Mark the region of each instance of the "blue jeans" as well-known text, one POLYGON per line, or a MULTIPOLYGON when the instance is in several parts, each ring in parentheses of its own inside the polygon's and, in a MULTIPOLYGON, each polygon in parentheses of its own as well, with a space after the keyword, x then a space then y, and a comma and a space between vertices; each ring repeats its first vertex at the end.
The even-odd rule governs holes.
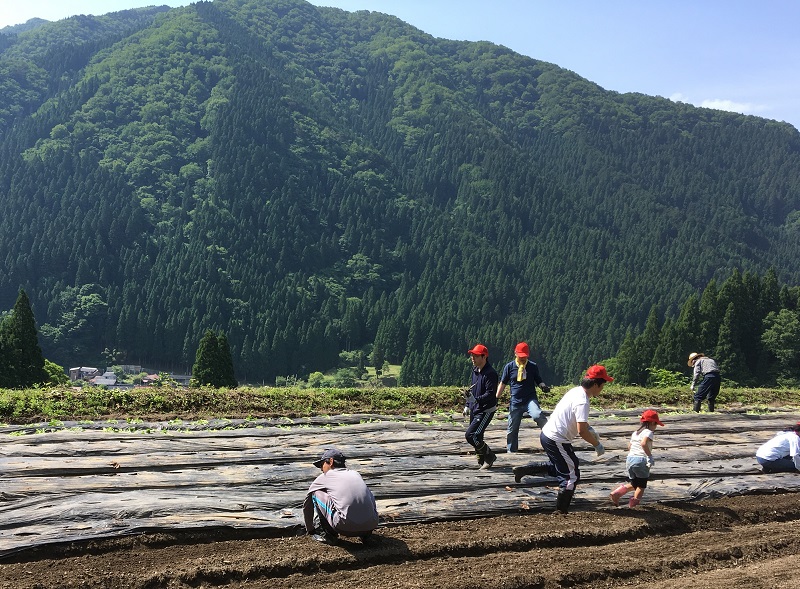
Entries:
POLYGON ((541 415, 542 412, 537 400, 533 399, 527 403, 527 406, 523 405, 510 405, 509 410, 507 432, 507 452, 518 452, 518 436, 521 423, 525 411, 527 411, 530 417, 536 422, 540 428, 546 421, 541 415))

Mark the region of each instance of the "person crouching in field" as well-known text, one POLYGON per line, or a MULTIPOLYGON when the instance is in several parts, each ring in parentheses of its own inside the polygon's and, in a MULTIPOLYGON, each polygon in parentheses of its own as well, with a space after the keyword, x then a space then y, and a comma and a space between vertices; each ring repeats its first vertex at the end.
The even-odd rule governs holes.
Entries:
POLYGON ((372 533, 379 525, 379 517, 374 496, 358 472, 346 468, 346 457, 337 448, 330 448, 323 453, 320 459, 314 462, 314 466, 322 471, 315 479, 309 489, 303 505, 304 522, 307 531, 313 539, 326 544, 335 544, 339 535, 358 537, 364 542, 368 541, 372 533))
POLYGON ((770 440, 760 446, 756 453, 757 461, 762 467, 764 473, 792 472, 800 472, 800 421, 784 431, 780 432, 770 440))
POLYGON ((634 491, 634 495, 629 501, 629 507, 636 507, 640 502, 646 487, 651 467, 655 464, 652 454, 652 445, 655 431, 658 425, 664 426, 655 410, 645 410, 640 418, 641 426, 632 433, 628 446, 629 453, 626 460, 626 467, 628 482, 621 485, 608 496, 614 505, 618 506, 621 498, 630 491, 634 491))

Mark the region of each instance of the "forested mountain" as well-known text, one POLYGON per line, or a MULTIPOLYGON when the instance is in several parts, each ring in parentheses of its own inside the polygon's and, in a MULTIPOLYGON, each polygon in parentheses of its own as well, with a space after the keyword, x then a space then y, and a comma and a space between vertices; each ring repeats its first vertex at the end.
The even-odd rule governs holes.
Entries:
POLYGON ((0 39, 0 308, 9 309, 21 287, 31 296, 46 358, 70 365, 86 364, 107 348, 123 351, 129 361, 162 367, 190 367, 201 337, 208 329, 227 334, 239 378, 252 382, 328 369, 347 351, 402 363, 404 384, 459 383, 468 369, 465 351, 477 341, 488 345, 495 365, 510 357, 516 341, 528 340, 548 382, 568 381, 589 363, 614 354, 630 329, 640 331, 651 308, 673 314, 688 296, 736 268, 762 273, 772 266, 782 283, 800 283, 800 133, 788 124, 674 103, 663 98, 609 92, 567 70, 491 44, 437 39, 388 15, 315 7, 300 0, 217 0, 175 9, 151 8, 50 23, 0 39))
POLYGON ((50 21, 38 18, 33 18, 23 23, 0 28, 0 34, 13 35, 28 31, 37 28, 42 25, 47 23, 50 21))

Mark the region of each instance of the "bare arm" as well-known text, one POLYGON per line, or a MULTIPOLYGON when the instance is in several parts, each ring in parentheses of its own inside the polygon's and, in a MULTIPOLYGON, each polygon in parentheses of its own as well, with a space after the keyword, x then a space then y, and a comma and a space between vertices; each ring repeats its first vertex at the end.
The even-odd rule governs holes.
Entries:
POLYGON ((652 439, 648 437, 644 437, 641 441, 641 446, 646 456, 651 457, 652 455, 652 439))
POLYGON ((597 446, 599 443, 599 437, 590 430, 588 422, 577 422, 579 436, 592 446, 597 446))
POLYGON ((499 384, 496 395, 498 399, 500 398, 507 384, 501 381, 499 384))

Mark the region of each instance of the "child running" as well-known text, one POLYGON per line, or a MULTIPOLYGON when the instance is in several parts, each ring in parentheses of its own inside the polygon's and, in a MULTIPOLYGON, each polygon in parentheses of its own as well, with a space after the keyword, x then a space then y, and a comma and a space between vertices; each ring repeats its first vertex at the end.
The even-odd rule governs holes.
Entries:
POLYGON ((621 498, 630 491, 634 490, 634 495, 629 501, 630 508, 636 507, 640 502, 648 481, 650 470, 654 463, 652 455, 652 444, 655 431, 658 425, 664 426, 655 410, 645 410, 641 416, 641 425, 632 435, 628 446, 629 452, 626 461, 626 469, 629 482, 621 485, 609 495, 613 505, 618 506, 621 498))

